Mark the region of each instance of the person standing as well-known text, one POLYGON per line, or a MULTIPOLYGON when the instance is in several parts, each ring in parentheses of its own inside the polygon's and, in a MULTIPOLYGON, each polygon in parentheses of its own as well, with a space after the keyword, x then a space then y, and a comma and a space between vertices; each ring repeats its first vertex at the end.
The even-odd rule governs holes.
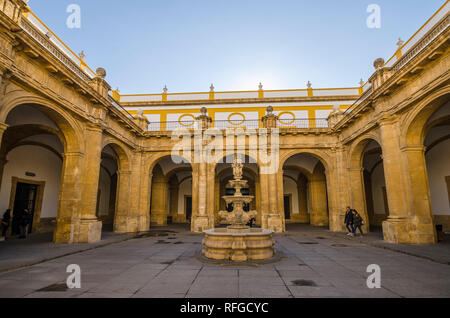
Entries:
POLYGON ((10 211, 10 209, 7 209, 4 214, 1 223, 1 227, 2 235, 0 239, 0 241, 4 241, 6 238, 6 233, 9 227, 11 218, 10 211))
POLYGON ((353 210, 353 227, 352 236, 355 236, 357 228, 358 229, 359 229, 362 237, 363 235, 362 226, 364 223, 363 219, 362 218, 359 213, 355 210, 353 210))
POLYGON ((351 235, 353 232, 353 210, 348 206, 346 210, 344 223, 348 231, 348 234, 346 235, 351 235))
POLYGON ((29 210, 28 209, 24 209, 23 213, 19 222, 20 234, 19 238, 24 239, 27 237, 28 229, 28 227, 31 221, 31 214, 29 210))

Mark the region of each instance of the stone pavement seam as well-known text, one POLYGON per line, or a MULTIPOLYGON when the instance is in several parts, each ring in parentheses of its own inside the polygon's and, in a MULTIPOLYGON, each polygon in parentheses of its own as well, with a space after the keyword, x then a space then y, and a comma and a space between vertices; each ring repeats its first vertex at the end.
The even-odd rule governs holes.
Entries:
POLYGON ((95 246, 91 246, 86 248, 56 256, 47 258, 46 259, 42 259, 38 261, 29 263, 27 264, 17 265, 13 267, 4 269, 0 269, 0 274, 2 274, 30 267, 61 258, 68 256, 74 255, 85 252, 93 250, 111 245, 120 243, 134 239, 137 236, 130 236, 132 237, 127 237, 111 242, 107 242, 95 246))

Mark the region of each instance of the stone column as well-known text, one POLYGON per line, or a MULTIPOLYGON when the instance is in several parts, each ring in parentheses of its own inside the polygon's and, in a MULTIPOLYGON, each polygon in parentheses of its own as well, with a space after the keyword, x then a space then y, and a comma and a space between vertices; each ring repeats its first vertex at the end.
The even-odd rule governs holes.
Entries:
POLYGON ((197 179, 197 190, 193 186, 193 191, 196 190, 197 201, 198 205, 196 210, 197 212, 192 219, 192 232, 202 232, 205 230, 210 228, 210 224, 209 219, 207 212, 207 199, 208 195, 207 190, 208 187, 207 182, 207 165, 205 161, 201 159, 201 162, 197 164, 198 168, 195 175, 193 172, 193 178, 197 179))
POLYGON ((53 239, 54 243, 63 244, 78 243, 79 241, 78 235, 80 230, 81 206, 81 177, 83 154, 79 152, 67 152, 63 154, 63 164, 61 184, 59 192, 58 213, 56 220, 56 226, 53 239))
POLYGON ((215 194, 214 187, 211 185, 214 185, 215 181, 215 165, 213 164, 207 164, 207 209, 206 214, 208 215, 209 221, 209 228, 214 228, 215 224, 215 194))
POLYGON ((131 193, 130 194, 131 176, 132 172, 128 170, 119 170, 118 175, 116 201, 116 209, 114 223, 114 233, 124 233, 135 232, 136 228, 132 226, 132 217, 130 217, 131 211, 130 199, 131 193))
POLYGON ((261 224, 261 195, 260 180, 260 176, 257 176, 255 182, 255 199, 254 197, 256 210, 258 213, 256 219, 256 224, 260 226, 261 224))
POLYGON ((310 199, 311 205, 310 224, 314 226, 328 226, 329 222, 327 207, 326 182, 324 179, 315 177, 313 176, 310 181, 309 186, 310 199))
POLYGON ((151 226, 163 226, 167 225, 167 218, 168 184, 167 179, 162 173, 161 169, 155 169, 152 181, 152 185, 151 202, 151 226))
MULTIPOLYGON (((0 154, 0 186, 1 188, 3 173, 4 166, 7 162, 6 157, 6 154, 0 154)), ((4 132, 6 131, 9 126, 4 123, 0 123, 0 150, 2 144, 4 132)))
POLYGON ((344 223, 346 207, 351 205, 351 181, 349 174, 348 166, 347 149, 342 147, 339 147, 333 150, 335 164, 335 168, 328 166, 327 177, 327 183, 329 202, 329 230, 336 232, 347 232, 344 223))
POLYGON ((260 178, 261 198, 261 211, 258 211, 261 216, 261 227, 265 229, 269 229, 268 228, 269 202, 269 183, 268 174, 263 173, 264 171, 262 166, 259 170, 260 174, 260 178))
POLYGON ((220 189, 220 181, 218 176, 215 176, 214 186, 215 204, 215 210, 214 208, 215 214, 214 212, 215 225, 219 225, 220 223, 218 212, 221 210, 221 205, 220 207, 221 202, 220 189))
MULTIPOLYGON (((268 175, 267 174, 268 190, 269 204, 268 225, 268 229, 272 230, 275 232, 284 232, 285 228, 284 223, 285 225, 282 215, 285 215, 279 208, 279 200, 280 190, 278 187, 278 173, 273 173, 268 175)), ((283 187, 281 186, 281 192, 283 187)))
POLYGON ((99 126, 88 126, 85 133, 86 147, 84 176, 83 179, 82 204, 80 226, 80 230, 78 242, 93 243, 101 240, 101 234, 102 222, 97 219, 96 212, 100 171, 103 131, 99 126))
POLYGON ((152 186, 152 182, 153 174, 149 174, 148 171, 142 171, 141 178, 141 190, 140 188, 141 193, 139 205, 139 218, 138 231, 148 231, 150 227, 150 212, 151 208, 150 206, 152 194, 151 192, 152 186))
MULTIPOLYGON (((138 232, 141 221, 140 202, 142 199, 142 192, 140 191, 142 175, 146 173, 142 169, 144 165, 142 154, 140 151, 133 151, 132 155, 129 159, 131 163, 130 167, 131 169, 128 180, 125 180, 125 173, 122 169, 122 176, 121 180, 118 180, 116 189, 119 191, 119 196, 126 196, 125 199, 127 206, 124 210, 119 208, 119 213, 122 215, 124 224, 116 229, 121 232, 132 233, 138 232)), ((117 224, 122 223, 118 220, 117 224)))
POLYGON ((295 215, 296 214, 293 214, 295 221, 295 222, 307 224, 310 223, 310 217, 308 212, 307 201, 307 179, 302 175, 300 175, 297 182, 298 198, 298 204, 299 214, 295 215))
POLYGON ((413 243, 411 232, 410 222, 407 204, 404 174, 403 170, 406 162, 402 161, 403 156, 400 150, 399 139, 399 129, 396 123, 392 120, 383 120, 380 124, 381 140, 383 156, 383 163, 389 209, 389 215, 387 221, 383 222, 383 233, 385 241, 392 243, 413 243))
POLYGON ((425 156, 425 147, 421 146, 410 146, 402 149, 405 158, 407 158, 409 179, 413 209, 413 220, 414 240, 416 244, 433 244, 437 242, 436 232, 433 221, 433 216, 428 179, 425 156))
POLYGON ((178 181, 176 177, 172 177, 170 180, 169 185, 169 195, 170 199, 169 206, 169 212, 173 223, 182 223, 185 221, 183 220, 182 219, 182 215, 178 216, 178 209, 179 189, 179 185, 178 181))

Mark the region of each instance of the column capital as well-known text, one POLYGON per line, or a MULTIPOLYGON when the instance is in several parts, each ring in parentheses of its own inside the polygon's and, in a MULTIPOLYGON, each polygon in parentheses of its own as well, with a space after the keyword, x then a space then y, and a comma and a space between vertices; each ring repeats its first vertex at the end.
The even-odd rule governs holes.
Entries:
POLYGON ((9 125, 5 124, 7 123, 1 123, 0 121, 0 133, 2 133, 8 129, 9 125))
POLYGON ((90 123, 86 126, 86 130, 96 132, 101 132, 101 133, 103 132, 103 128, 100 125, 92 123, 90 123))
POLYGON ((84 153, 83 152, 79 152, 73 151, 75 152, 65 152, 62 154, 63 158, 72 157, 83 157, 84 155, 84 153))
POLYGON ((419 152, 424 153, 426 150, 428 148, 423 145, 408 145, 400 148, 401 151, 404 152, 419 152))

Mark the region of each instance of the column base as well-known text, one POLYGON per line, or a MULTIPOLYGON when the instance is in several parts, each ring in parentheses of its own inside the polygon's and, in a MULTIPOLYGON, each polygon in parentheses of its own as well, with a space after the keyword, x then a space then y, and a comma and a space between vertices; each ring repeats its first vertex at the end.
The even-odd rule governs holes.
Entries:
POLYGON ((310 222, 310 218, 308 214, 306 215, 297 215, 293 214, 295 215, 291 215, 291 223, 309 224, 310 222))
POLYGON ((114 233, 120 233, 118 234, 129 233, 134 233, 138 232, 139 228, 139 220, 136 218, 126 217, 122 217, 118 216, 115 220, 114 225, 114 233))
POLYGON ((203 233, 203 231, 210 229, 209 220, 210 219, 206 216, 193 216, 192 218, 191 231, 194 232, 199 233, 203 233))
POLYGON ((311 214, 310 219, 310 224, 313 226, 320 226, 318 227, 328 226, 329 224, 329 219, 327 215, 317 215, 311 214))
POLYGON ((101 241, 102 227, 102 222, 95 219, 95 220, 90 219, 86 220, 82 219, 80 222, 78 229, 78 233, 75 233, 74 243, 95 243, 101 241))
POLYGON ((404 218, 398 218, 390 217, 385 221, 382 224, 384 241, 391 243, 400 244, 413 244, 414 240, 411 231, 411 225, 408 219, 404 218))
POLYGON ((285 228, 283 224, 283 221, 280 215, 278 214, 268 214, 267 217, 267 229, 272 230, 272 231, 277 233, 281 233, 285 231, 285 228))
POLYGON ((74 242, 75 223, 73 222, 72 218, 57 218, 56 221, 56 225, 55 230, 53 236, 53 242, 56 244, 70 244, 74 242))
POLYGON ((415 220, 413 228, 414 232, 413 231, 414 234, 415 244, 436 244, 437 242, 437 235, 435 227, 435 225, 431 223, 425 224, 421 222, 415 220))

